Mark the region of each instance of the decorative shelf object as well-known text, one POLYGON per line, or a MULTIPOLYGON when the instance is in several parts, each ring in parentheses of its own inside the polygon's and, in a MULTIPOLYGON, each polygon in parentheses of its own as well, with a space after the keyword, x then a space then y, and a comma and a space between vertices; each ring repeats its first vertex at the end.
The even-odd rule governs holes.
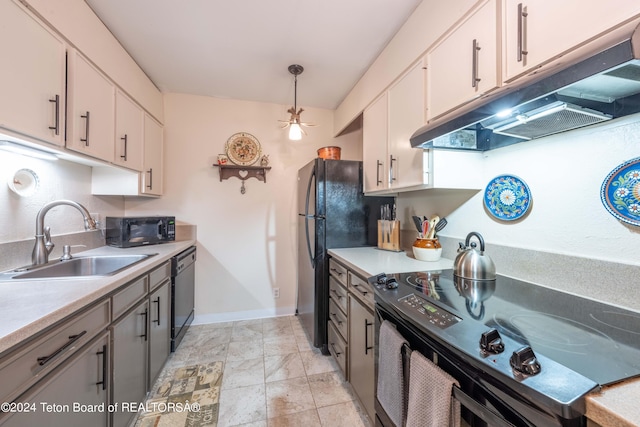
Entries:
POLYGON ((271 167, 265 166, 247 166, 223 164, 213 164, 213 166, 219 168, 220 180, 221 181, 228 179, 232 177, 236 177, 242 181, 241 194, 245 194, 246 192, 245 181, 250 178, 255 178, 262 182, 266 183, 266 172, 271 169, 271 167))

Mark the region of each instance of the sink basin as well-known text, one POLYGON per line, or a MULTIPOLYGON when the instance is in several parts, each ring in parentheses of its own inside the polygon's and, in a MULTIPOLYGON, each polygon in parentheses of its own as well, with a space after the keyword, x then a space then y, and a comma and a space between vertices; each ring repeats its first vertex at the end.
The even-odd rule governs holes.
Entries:
POLYGON ((22 272, 14 270, 10 278, 14 280, 29 279, 73 278, 84 277, 109 276, 117 273, 142 261, 157 254, 145 254, 143 255, 115 255, 95 256, 77 257, 70 260, 54 262, 22 272))

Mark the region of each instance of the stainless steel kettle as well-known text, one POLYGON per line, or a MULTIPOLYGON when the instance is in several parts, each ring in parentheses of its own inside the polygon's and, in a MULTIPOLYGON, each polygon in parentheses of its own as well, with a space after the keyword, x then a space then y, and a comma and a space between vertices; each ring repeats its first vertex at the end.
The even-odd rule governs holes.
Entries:
POLYGON ((494 264, 490 257, 484 254, 485 246, 483 237, 477 232, 471 232, 467 235, 464 246, 461 242, 454 264, 454 275, 462 278, 474 280, 495 280, 496 276, 496 269, 494 264), (469 243, 473 235, 477 238, 480 244, 480 252, 476 248, 476 243, 469 243))

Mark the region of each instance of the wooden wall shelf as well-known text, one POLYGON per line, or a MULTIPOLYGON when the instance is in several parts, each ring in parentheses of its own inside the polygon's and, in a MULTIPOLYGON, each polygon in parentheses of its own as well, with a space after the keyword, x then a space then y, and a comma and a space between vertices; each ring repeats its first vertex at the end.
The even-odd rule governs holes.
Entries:
POLYGON ((236 177, 242 180, 241 193, 245 194, 246 190, 245 185, 245 181, 250 178, 255 178, 266 183, 266 172, 272 167, 254 166, 226 165, 214 164, 212 165, 219 168, 220 180, 221 181, 228 179, 232 177, 236 177))

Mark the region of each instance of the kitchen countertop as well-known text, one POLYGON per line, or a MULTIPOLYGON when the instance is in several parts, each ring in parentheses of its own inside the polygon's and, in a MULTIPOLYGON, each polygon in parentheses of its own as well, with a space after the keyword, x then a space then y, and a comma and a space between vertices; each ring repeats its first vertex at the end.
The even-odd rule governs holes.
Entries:
POLYGON ((27 280, 0 282, 0 345, 0 355, 17 344, 45 330, 59 321, 105 296, 144 273, 156 267, 196 243, 195 238, 157 245, 132 248, 117 248, 106 246, 72 254, 75 256, 106 255, 158 254, 112 276, 70 279, 66 278, 42 280, 27 280))
POLYGON ((339 257, 345 265, 365 278, 382 273, 394 273, 420 271, 449 269, 453 267, 453 260, 444 258, 434 262, 420 261, 405 252, 395 252, 378 249, 377 247, 360 247, 354 248, 329 249, 328 253, 333 256, 339 257))
MULTIPOLYGON (((393 273, 419 271, 447 269, 453 267, 453 260, 442 258, 436 262, 426 262, 417 260, 405 252, 392 252, 378 249, 374 247, 331 249, 327 253, 336 257, 349 268, 366 278, 381 273, 393 273)), ((588 418, 604 427, 640 427, 640 406, 637 401, 640 396, 640 378, 625 381, 621 383, 603 388, 600 392, 588 395, 586 399, 586 413, 588 418)))

